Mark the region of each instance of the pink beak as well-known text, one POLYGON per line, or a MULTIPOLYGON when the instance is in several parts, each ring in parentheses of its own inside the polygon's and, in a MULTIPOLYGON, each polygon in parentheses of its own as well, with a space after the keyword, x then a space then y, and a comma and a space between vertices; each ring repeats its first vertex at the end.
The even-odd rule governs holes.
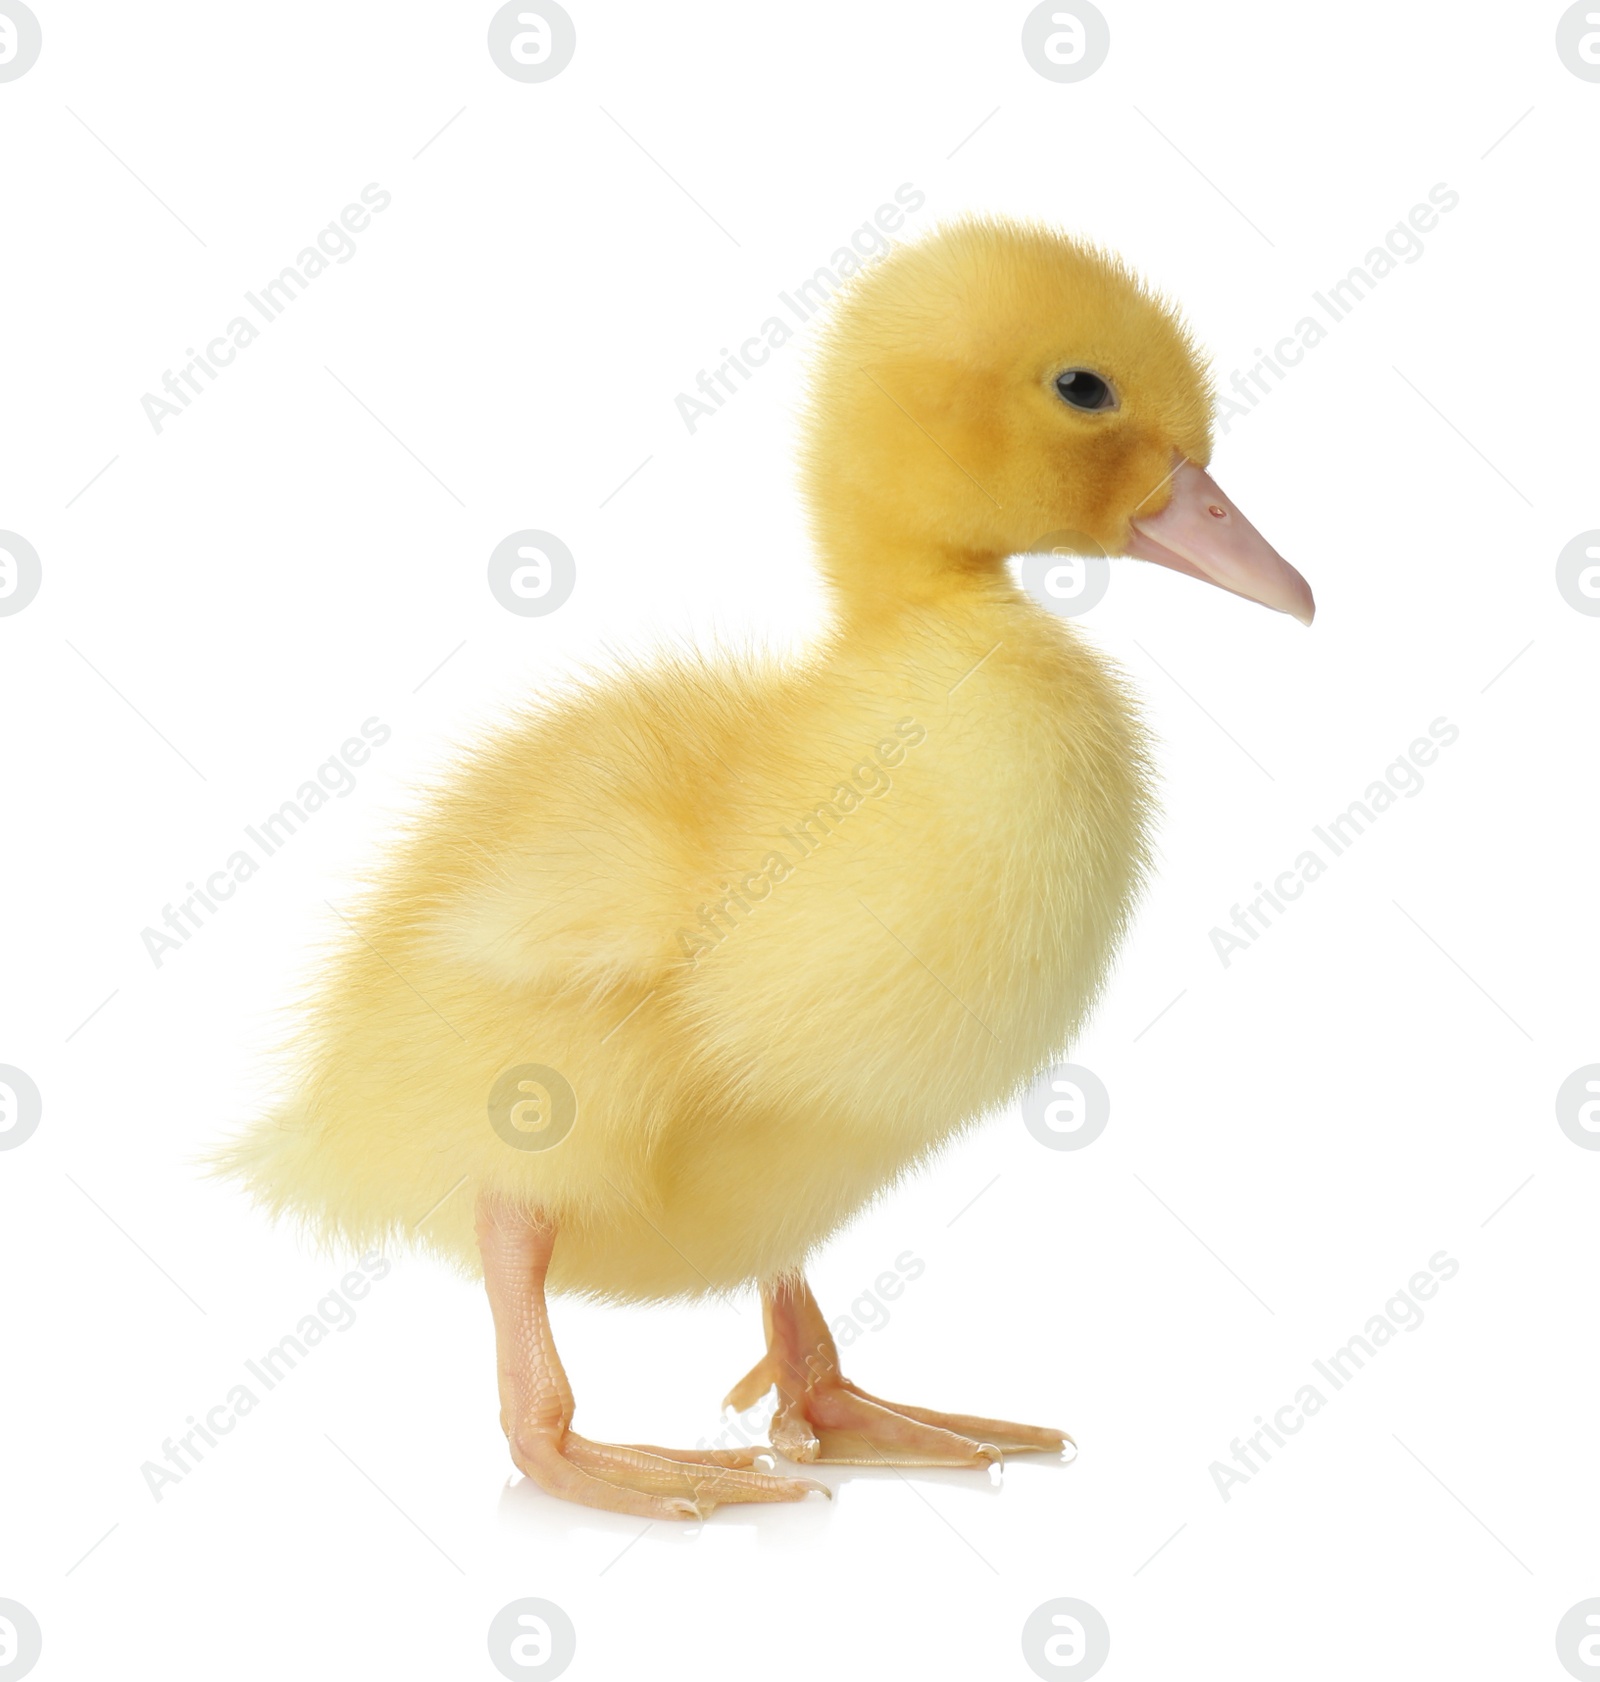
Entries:
POLYGON ((1125 553, 1211 583, 1289 615, 1310 626, 1316 608, 1306 580, 1269 545, 1247 518, 1226 498, 1210 475, 1193 463, 1183 459, 1173 473, 1171 499, 1158 514, 1132 521, 1125 553))

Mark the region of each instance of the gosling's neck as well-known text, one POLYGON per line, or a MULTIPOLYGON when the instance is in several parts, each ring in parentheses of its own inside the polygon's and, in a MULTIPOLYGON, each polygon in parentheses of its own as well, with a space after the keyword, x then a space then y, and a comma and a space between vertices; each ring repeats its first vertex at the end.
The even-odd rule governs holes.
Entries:
POLYGON ((845 632, 883 626, 907 614, 965 613, 984 599, 1014 594, 1006 568, 1007 553, 983 541, 936 537, 888 511, 864 505, 844 510, 834 506, 814 511, 812 523, 818 568, 827 586, 838 623, 845 632))

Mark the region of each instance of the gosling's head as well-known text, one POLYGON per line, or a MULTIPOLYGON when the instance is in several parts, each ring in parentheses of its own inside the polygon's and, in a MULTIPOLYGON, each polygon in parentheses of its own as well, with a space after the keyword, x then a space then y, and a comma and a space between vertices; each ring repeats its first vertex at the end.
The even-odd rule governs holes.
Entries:
POLYGON ((843 296, 820 349, 805 456, 806 481, 829 575, 848 595, 935 589, 955 576, 993 569, 1042 542, 1157 562, 1311 622, 1311 590, 1209 479, 1213 393, 1197 350, 1175 312, 1113 256, 1041 227, 985 218, 964 220, 896 250, 861 275, 843 296))

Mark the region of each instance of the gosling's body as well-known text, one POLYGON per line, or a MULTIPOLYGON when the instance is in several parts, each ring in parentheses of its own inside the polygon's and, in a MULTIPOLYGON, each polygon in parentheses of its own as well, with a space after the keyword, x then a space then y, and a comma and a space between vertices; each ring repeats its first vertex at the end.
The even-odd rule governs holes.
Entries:
POLYGON ((485 1191, 543 1208, 561 1227, 550 1286, 632 1301, 724 1289, 787 1272, 907 1167, 1012 1093, 1069 1039, 1101 982, 1143 863, 1147 787, 1141 736, 1122 685, 1080 636, 1000 578, 966 580, 951 599, 841 626, 823 648, 796 664, 671 662, 592 686, 488 745, 430 808, 364 909, 348 913, 357 930, 313 1002, 311 1068, 293 1104, 249 1140, 240 1159, 267 1200, 358 1246, 416 1237, 475 1269, 474 1198, 485 1191), (577 1094, 577 1122, 554 1149, 512 1150, 488 1123, 488 1095, 503 1070, 526 1063, 558 1070, 577 1094))
POLYGON ((799 1462, 978 1466, 1012 1452, 1059 1452, 1067 1438, 1053 1429, 883 1402, 852 1385, 800 1268, 822 1240, 914 1164, 1061 1054, 1100 987, 1145 865, 1149 786, 1142 735, 1119 679, 1077 633, 1014 586, 1006 557, 1037 548, 1140 555, 1310 620, 1310 591, 1209 480, 1209 386, 1181 325, 1117 260, 1045 230, 971 221, 892 254, 855 280, 820 349, 804 451, 804 483, 834 621, 819 645, 793 662, 667 660, 594 682, 487 744, 430 802, 376 884, 312 1002, 295 1095, 224 1157, 267 1203, 359 1246, 413 1239, 482 1269, 496 1328, 502 1422, 515 1464, 550 1494, 651 1518, 699 1517, 722 1502, 795 1501, 821 1485, 751 1472, 752 1451, 681 1452, 597 1443, 579 1435, 545 1303, 555 1289, 637 1302, 761 1283, 768 1351, 728 1399, 743 1408, 774 1388, 773 1448, 799 1462), (504 1083, 528 1077, 514 1112, 504 1083))

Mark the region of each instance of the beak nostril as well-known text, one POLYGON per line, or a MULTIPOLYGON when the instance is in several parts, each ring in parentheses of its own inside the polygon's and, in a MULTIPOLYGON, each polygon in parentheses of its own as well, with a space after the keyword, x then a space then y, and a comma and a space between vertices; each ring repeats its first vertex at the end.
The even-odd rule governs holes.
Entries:
POLYGON ((1227 510, 1221 506, 1214 503, 1208 506, 1208 512, 1212 517, 1220 519, 1227 517, 1227 510))

